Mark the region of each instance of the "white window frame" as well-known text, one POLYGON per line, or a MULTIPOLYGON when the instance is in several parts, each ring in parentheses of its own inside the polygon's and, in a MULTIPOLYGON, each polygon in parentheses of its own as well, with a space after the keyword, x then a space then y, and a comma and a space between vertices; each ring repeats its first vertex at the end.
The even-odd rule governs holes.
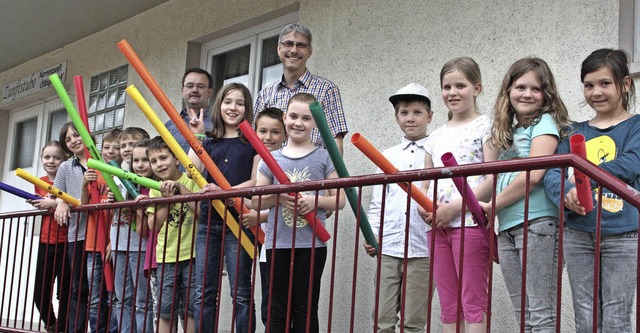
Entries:
POLYGON ((12 150, 9 158, 10 164, 7 170, 13 171, 19 168, 25 169, 30 168, 37 168, 37 158, 33 157, 37 154, 39 146, 38 138, 37 134, 31 133, 32 135, 27 134, 26 132, 18 133, 19 127, 18 126, 30 121, 36 121, 34 126, 37 132, 43 121, 40 116, 42 112, 39 114, 16 121, 12 124, 12 150), (29 165, 19 163, 19 153, 29 154, 29 149, 33 149, 31 152, 32 154, 29 165), (33 138, 34 142, 32 146, 28 147, 23 147, 20 143, 19 133, 22 137, 33 138))
POLYGON ((262 57, 262 40, 277 36, 287 24, 297 22, 299 16, 298 12, 294 12, 255 26, 211 41, 203 44, 201 48, 201 68, 210 71, 212 66, 211 59, 215 56, 243 46, 251 45, 249 69, 249 89, 254 97, 256 96, 260 87, 259 76, 257 70, 261 70, 260 65, 260 61, 262 57))
POLYGON ((126 106, 126 93, 122 92, 125 97, 123 104, 117 104, 118 99, 118 95, 115 96, 116 100, 113 106, 109 106, 109 91, 113 89, 117 90, 127 88, 130 73, 128 65, 122 65, 91 76, 90 81, 89 91, 87 95, 88 105, 87 104, 88 111, 89 125, 88 129, 94 137, 95 143, 98 149, 101 150, 102 146, 103 137, 113 129, 123 129, 126 106), (103 75, 107 75, 109 81, 111 72, 118 72, 118 81, 113 87, 109 82, 106 89, 100 86, 100 80, 103 75), (96 99, 96 103, 99 103, 100 94, 104 92, 106 94, 105 107, 100 110, 91 110, 91 100, 94 96, 96 99), (106 117, 109 112, 113 112, 114 121, 111 127, 106 127, 106 117), (127 69, 127 81, 121 83, 119 73, 121 69, 127 69), (96 130, 97 118, 100 114, 103 118, 103 126, 101 130, 96 130), (123 124, 117 124, 117 113, 121 108, 123 111, 123 124), (92 92, 92 85, 95 80, 97 80, 99 85, 98 89, 92 92))
MULTIPOLYGON (((49 124, 49 116, 53 112, 63 109, 62 103, 57 97, 38 102, 12 111, 9 119, 9 123, 7 139, 7 150, 4 157, 4 167, 1 173, 2 176, 0 180, 12 186, 20 188, 31 193, 34 186, 14 175, 15 169, 12 168, 14 155, 14 150, 22 148, 17 146, 14 141, 15 137, 16 124, 25 120, 32 118, 37 117, 37 131, 31 134, 36 138, 33 155, 32 165, 24 169, 33 175, 42 176, 45 172, 41 162, 40 155, 42 149, 46 144, 49 141, 47 135, 49 124)), ((0 212, 6 211, 21 210, 31 209, 32 207, 23 200, 4 193, 0 195, 0 212), (13 208, 11 210, 7 210, 7 207, 13 208)), ((35 234, 39 234, 39 229, 36 228, 35 234)), ((59 128, 54 130, 59 132, 59 128)))
POLYGON ((620 0, 619 5, 619 37, 618 44, 619 48, 628 52, 631 59, 630 68, 630 73, 634 75, 640 75, 640 2, 637 0, 620 0))

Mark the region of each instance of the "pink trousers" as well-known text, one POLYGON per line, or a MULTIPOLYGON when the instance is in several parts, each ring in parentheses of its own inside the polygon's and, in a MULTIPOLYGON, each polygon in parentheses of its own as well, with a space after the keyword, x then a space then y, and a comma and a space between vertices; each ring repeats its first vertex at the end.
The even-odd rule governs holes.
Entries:
POLYGON ((489 251, 482 233, 477 227, 466 227, 464 237, 464 251, 462 257, 460 248, 461 228, 451 228, 434 230, 429 232, 429 240, 433 239, 431 233, 435 231, 434 251, 431 255, 433 274, 441 305, 441 319, 443 323, 455 323, 463 319, 468 323, 478 323, 483 321, 483 313, 487 313, 488 297, 489 251), (462 290, 461 318, 458 317, 458 289, 460 285, 462 290), (460 264, 462 264, 462 277, 460 273, 460 264))

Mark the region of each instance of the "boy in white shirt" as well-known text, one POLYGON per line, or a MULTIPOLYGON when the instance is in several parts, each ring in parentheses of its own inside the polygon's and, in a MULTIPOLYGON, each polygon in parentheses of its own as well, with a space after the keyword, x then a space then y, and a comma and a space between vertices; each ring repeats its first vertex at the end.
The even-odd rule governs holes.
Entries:
MULTIPOLYGON (((380 290, 376 332, 394 332, 402 311, 404 311, 404 332, 425 332, 429 291, 429 277, 430 263, 427 238, 429 227, 417 212, 417 203, 412 200, 410 211, 407 212, 408 195, 396 184, 374 186, 368 216, 373 232, 379 240, 381 252, 381 265, 378 289, 380 290), (386 190, 384 216, 381 216, 383 190, 386 190), (401 297, 403 283, 406 283, 406 294, 401 297), (403 272, 405 257, 407 261, 407 271, 403 272), (405 241, 408 241, 407 252, 405 255, 405 241)), ((400 170, 410 170, 423 168, 425 157, 424 145, 427 139, 427 127, 433 118, 427 89, 420 85, 412 83, 399 90, 389 98, 395 109, 395 118, 404 135, 401 143, 384 151, 383 155, 400 170)), ((365 248, 369 254, 374 254, 374 248, 365 243, 365 248)), ((421 183, 414 183, 418 188, 421 183)), ((383 172, 377 168, 377 173, 383 172)), ((376 313, 373 317, 375 322, 376 313)))

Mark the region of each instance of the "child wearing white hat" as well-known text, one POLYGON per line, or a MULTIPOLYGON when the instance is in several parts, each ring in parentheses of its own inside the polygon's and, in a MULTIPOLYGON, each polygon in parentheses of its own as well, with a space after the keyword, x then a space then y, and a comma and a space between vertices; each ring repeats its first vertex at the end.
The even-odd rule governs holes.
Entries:
MULTIPOLYGON (((403 313, 405 322, 400 323, 405 332, 425 332, 429 291, 429 278, 430 263, 427 238, 427 232, 430 228, 422 219, 417 210, 417 204, 396 184, 390 184, 385 187, 378 185, 374 187, 368 216, 374 234, 379 238, 381 261, 380 275, 376 280, 376 286, 380 292, 379 297, 378 312, 374 310, 373 317, 377 332, 395 332, 395 328, 403 313), (382 215, 382 192, 386 190, 384 215, 382 215), (407 200, 411 200, 410 210, 407 212, 407 200), (409 222, 408 235, 406 233, 407 214, 409 222), (403 262, 407 258, 406 272, 403 262), (405 293, 401 295, 404 285, 406 285, 405 293), (405 253, 405 242, 408 242, 407 250, 405 253)), ((423 168, 425 159, 425 144, 427 140, 427 127, 432 119, 431 104, 427 88, 415 83, 411 83, 395 92, 389 99, 395 110, 395 119, 404 135, 399 144, 385 150, 382 154, 400 170, 410 170, 423 168)), ((365 248, 369 254, 374 254, 374 248, 366 243, 365 248)), ((377 173, 383 172, 378 168, 377 173)), ((419 181, 416 186, 421 186, 419 181)))

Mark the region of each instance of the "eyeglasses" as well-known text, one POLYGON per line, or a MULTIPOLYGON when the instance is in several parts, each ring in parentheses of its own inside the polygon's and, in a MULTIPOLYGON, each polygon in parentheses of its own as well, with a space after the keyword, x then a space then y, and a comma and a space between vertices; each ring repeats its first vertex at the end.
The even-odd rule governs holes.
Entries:
POLYGON ((209 89, 209 87, 205 84, 201 84, 203 83, 197 84, 189 83, 184 85, 183 86, 183 87, 189 89, 193 89, 194 87, 198 89, 198 90, 202 90, 209 89))
POLYGON ((302 42, 284 41, 285 42, 280 42, 281 45, 286 48, 292 48, 295 46, 299 49, 305 49, 309 47, 309 44, 307 43, 302 42))

